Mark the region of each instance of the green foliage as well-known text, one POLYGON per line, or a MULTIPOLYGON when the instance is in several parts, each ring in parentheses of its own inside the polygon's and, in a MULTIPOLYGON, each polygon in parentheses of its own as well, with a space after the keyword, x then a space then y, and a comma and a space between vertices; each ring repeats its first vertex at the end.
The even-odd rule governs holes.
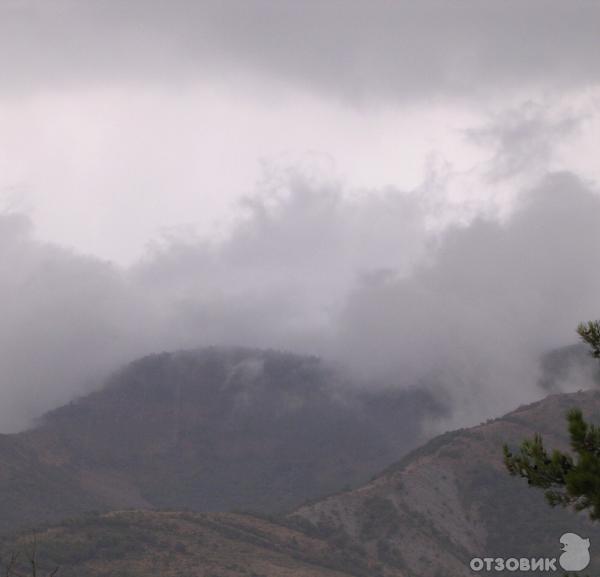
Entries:
POLYGON ((580 323, 577 329, 577 332, 582 340, 592 348, 592 355, 596 358, 600 358, 600 320, 590 321, 586 323, 580 323))
POLYGON ((518 454, 513 455, 507 446, 504 446, 504 462, 509 472, 527 479, 529 485, 544 489, 547 501, 552 506, 572 506, 578 511, 587 510, 593 520, 600 518, 600 428, 585 421, 580 409, 573 409, 567 414, 568 426, 572 449, 576 457, 554 450, 550 455, 545 448, 540 435, 535 435, 533 439, 523 441, 518 454))

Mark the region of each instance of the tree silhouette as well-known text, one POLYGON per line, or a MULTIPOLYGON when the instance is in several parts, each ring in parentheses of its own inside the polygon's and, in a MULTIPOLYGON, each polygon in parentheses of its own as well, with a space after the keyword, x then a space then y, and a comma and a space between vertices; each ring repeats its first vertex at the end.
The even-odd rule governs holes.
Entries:
POLYGON ((600 321, 596 320, 597 321, 591 321, 587 323, 580 323, 577 329, 577 332, 582 340, 592 348, 592 355, 596 358, 600 358, 600 321))
POLYGON ((37 550, 37 538, 34 534, 31 545, 27 553, 23 553, 16 551, 10 553, 7 560, 2 562, 3 568, 3 577, 54 577, 58 574, 59 568, 58 566, 49 571, 42 571, 39 564, 37 550), (22 570, 23 563, 27 566, 28 570, 22 570), (25 558, 24 563, 20 560, 23 555, 25 558))

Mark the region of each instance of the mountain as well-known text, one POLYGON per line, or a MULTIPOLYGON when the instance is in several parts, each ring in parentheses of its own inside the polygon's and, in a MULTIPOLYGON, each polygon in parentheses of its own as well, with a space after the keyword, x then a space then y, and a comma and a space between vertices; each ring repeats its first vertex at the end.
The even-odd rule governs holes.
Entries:
POLYGON ((251 510, 266 512, 289 511, 306 500, 360 484, 419 443, 421 418, 441 415, 445 408, 425 391, 359 385, 319 359, 271 351, 213 348, 194 351, 158 354, 140 359, 117 373, 99 390, 47 414, 36 428, 18 435, 0 435, 0 530, 12 530, 19 527, 59 519, 91 510, 103 511, 127 508, 161 508, 203 511, 251 510))
POLYGON ((580 407, 592 422, 600 423, 600 391, 588 391, 552 396, 502 417, 473 428, 451 432, 436 438, 408 455, 371 482, 356 490, 339 494, 300 508, 292 516, 302 526, 332 541, 363 547, 365 551, 392 575, 409 575, 413 577, 455 577, 472 575, 468 561, 475 557, 559 557, 559 537, 567 531, 591 538, 593 557, 592 573, 600 567, 600 527, 591 523, 585 514, 575 514, 563 509, 551 509, 545 502, 542 492, 528 487, 526 481, 508 476, 502 461, 502 444, 518 445, 522 439, 539 431, 549 447, 568 449, 565 415, 569 408, 580 407))
MULTIPOLYGON (((552 396, 475 427, 442 434, 411 453, 361 487, 307 503, 287 515, 269 519, 246 514, 134 511, 90 515, 38 530, 40 557, 46 565, 61 564, 61 577, 85 575, 89 577, 142 577, 151 572, 165 576, 236 577, 328 576, 345 577, 464 577, 474 574, 468 568, 472 557, 559 557, 559 536, 572 531, 591 540, 592 563, 588 571, 593 575, 600 566, 600 528, 589 521, 586 515, 548 507, 540 490, 529 488, 524 480, 508 476, 502 462, 502 445, 506 442, 515 445, 535 432, 542 433, 548 446, 567 449, 565 413, 574 406, 581 407, 589 420, 600 422, 600 391, 590 391, 552 396)), ((7 537, 0 543, 1 553, 27 548, 27 536, 7 537)))

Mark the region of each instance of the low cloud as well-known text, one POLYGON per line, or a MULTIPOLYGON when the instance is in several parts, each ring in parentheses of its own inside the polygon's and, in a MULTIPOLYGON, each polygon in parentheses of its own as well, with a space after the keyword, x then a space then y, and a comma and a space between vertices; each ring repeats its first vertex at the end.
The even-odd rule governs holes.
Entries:
POLYGON ((4 310, 0 336, 0 419, 3 431, 19 429, 40 413, 96 386, 103 374, 143 353, 215 344, 267 347, 319 354, 341 363, 373 386, 420 386, 437 392, 454 408, 452 424, 468 424, 542 395, 537 385, 539 356, 549 349, 573 342, 576 322, 597 317, 600 274, 595 264, 600 243, 600 200, 597 193, 570 173, 550 174, 532 190, 523 194, 508 220, 481 217, 433 234, 427 224, 431 208, 426 195, 389 190, 348 198, 335 183, 324 188, 298 177, 291 180, 285 192, 256 195, 246 202, 247 212, 227 239, 218 242, 176 241, 158 247, 130 270, 36 241, 26 218, 13 215, 0 217, 0 294, 4 310))
POLYGON ((454 399, 456 422, 469 422, 501 413, 519 403, 533 400, 540 394, 537 386, 540 355, 550 349, 572 343, 577 321, 598 317, 600 276, 595 265, 600 233, 596 223, 600 217, 600 199, 572 174, 554 174, 548 176, 537 188, 521 198, 521 205, 504 224, 489 220, 477 219, 467 227, 448 231, 431 263, 420 267, 408 278, 399 279, 392 275, 371 279, 355 290, 339 320, 339 355, 363 373, 444 390, 454 399))
POLYGON ((147 332, 146 311, 124 275, 112 265, 78 255, 67 250, 34 241, 29 221, 22 216, 6 215, 0 217, 0 300, 2 304, 2 323, 0 329, 0 427, 3 432, 20 428, 44 411, 68 400, 75 394, 88 390, 97 384, 94 379, 141 351, 147 332))

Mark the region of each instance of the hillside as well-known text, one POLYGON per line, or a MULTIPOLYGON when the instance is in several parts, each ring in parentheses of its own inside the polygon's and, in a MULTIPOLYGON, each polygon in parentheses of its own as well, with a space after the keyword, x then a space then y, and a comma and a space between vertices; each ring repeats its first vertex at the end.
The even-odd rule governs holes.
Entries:
MULTIPOLYGON (((87 576, 92 577, 143 577, 151 566, 154 574, 169 576, 234 577, 336 576, 375 577, 465 577, 471 574, 468 567, 471 557, 559 557, 559 537, 565 532, 574 532, 591 539, 592 564, 589 569, 591 575, 600 568, 600 527, 591 524, 586 516, 548 507, 540 491, 528 488, 523 480, 510 477, 503 468, 501 449, 503 442, 515 443, 537 431, 543 434, 548 445, 566 448, 565 412, 575 405, 583 408, 588 418, 600 423, 600 391, 590 391, 552 396, 479 426, 441 435, 410 454, 362 487, 307 504, 286 516, 273 520, 242 514, 137 511, 89 515, 38 531, 39 550, 46 565, 61 564, 61 577, 87 576)), ((1 544, 3 552, 27 549, 27 536, 6 538, 1 544)))
POLYGON ((250 510, 268 512, 291 510, 306 500, 360 484, 418 444, 421 438, 420 419, 444 411, 428 394, 414 390, 372 389, 349 381, 319 359, 269 351, 213 349, 153 355, 134 362, 115 374, 101 390, 47 414, 37 428, 22 434, 0 436, 0 530, 10 530, 33 523, 56 520, 90 510, 138 508, 190 509, 200 511, 250 510))
POLYGON ((501 447, 504 442, 515 444, 536 432, 542 433, 549 446, 567 449, 565 414, 570 407, 580 406, 591 420, 600 423, 600 391, 588 391, 565 395, 555 395, 537 403, 521 408, 501 418, 474 428, 452 432, 436 438, 411 454, 360 489, 334 496, 299 509, 293 517, 317 534, 336 540, 362 546, 385 567, 398 570, 414 577, 454 577, 471 575, 467 565, 472 557, 559 556, 559 537, 568 530, 591 538, 594 561, 589 571, 600 568, 600 527, 590 523, 585 515, 576 515, 565 510, 548 508, 540 490, 530 489, 523 480, 508 476, 503 466, 501 447))
MULTIPOLYGON (((60 577, 146 577, 151 574, 166 577, 272 577, 349 577, 361 574, 361 562, 344 556, 324 541, 305 535, 298 531, 251 516, 235 514, 197 514, 193 513, 136 511, 91 515, 64 523, 37 534, 35 546, 40 569, 48 571, 60 565, 60 577)), ((1 542, 3 559, 7 559, 13 551, 19 551, 19 570, 27 571, 27 554, 33 549, 33 539, 28 535, 1 542)))

